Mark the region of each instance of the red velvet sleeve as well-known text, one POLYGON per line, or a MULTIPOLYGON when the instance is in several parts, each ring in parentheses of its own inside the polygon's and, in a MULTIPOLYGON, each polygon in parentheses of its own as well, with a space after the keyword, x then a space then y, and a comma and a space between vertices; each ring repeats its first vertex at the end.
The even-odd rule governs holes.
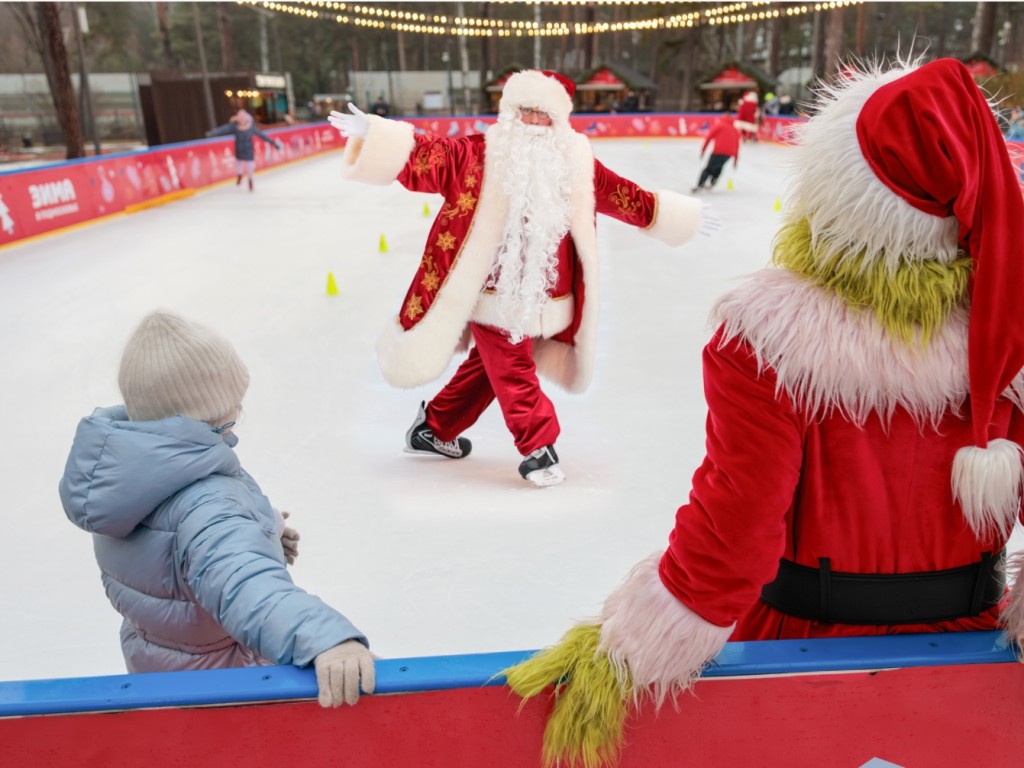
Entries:
POLYGON ((398 181, 410 191, 437 193, 450 197, 455 189, 467 186, 468 175, 479 162, 473 151, 472 141, 466 138, 449 139, 423 134, 415 136, 415 145, 406 164, 397 177, 398 181))
POLYGON ((759 372, 756 357, 746 341, 734 340, 720 349, 721 329, 703 352, 704 387, 708 407, 705 459, 693 477, 689 503, 680 508, 660 568, 661 580, 676 598, 707 621, 727 627, 746 613, 759 597, 762 586, 774 579, 786 542, 787 517, 800 478, 804 422, 785 394, 776 394, 776 376, 770 368, 759 372))
POLYGON ((627 224, 646 228, 652 224, 655 218, 657 207, 656 195, 643 189, 633 182, 618 175, 604 166, 595 159, 595 180, 594 184, 596 212, 611 216, 627 224))

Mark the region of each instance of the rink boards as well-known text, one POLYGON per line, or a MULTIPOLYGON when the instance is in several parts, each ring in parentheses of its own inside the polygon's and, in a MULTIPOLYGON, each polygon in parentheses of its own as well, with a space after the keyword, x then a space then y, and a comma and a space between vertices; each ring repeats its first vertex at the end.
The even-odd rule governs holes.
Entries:
MULTIPOLYGON (((377 692, 355 706, 326 711, 317 705, 315 675, 309 668, 278 667, 0 683, 0 765, 113 768, 158 765, 209 768, 300 765, 304 768, 336 766, 412 766, 520 768, 539 766, 542 734, 551 700, 543 696, 524 705, 504 685, 499 671, 529 655, 523 652, 383 660, 377 662, 377 692)), ((656 713, 648 707, 629 718, 621 768, 755 766, 783 768, 1013 765, 1024 751, 1024 669, 999 632, 975 632, 848 639, 730 643, 693 693, 656 713)))

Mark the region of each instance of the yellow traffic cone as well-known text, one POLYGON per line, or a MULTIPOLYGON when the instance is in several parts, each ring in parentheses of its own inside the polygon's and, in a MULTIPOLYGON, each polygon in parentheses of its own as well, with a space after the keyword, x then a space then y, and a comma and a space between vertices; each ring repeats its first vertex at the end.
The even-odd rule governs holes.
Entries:
POLYGON ((332 272, 328 272, 327 276, 327 280, 326 295, 331 296, 339 294, 335 279, 332 272))
POLYGON ((431 214, 428 203, 425 202, 423 208, 423 216, 428 218, 431 214))
POLYGON ((379 241, 379 252, 384 253, 388 252, 388 248, 386 240, 384 235, 382 234, 379 241))
POLYGON ((781 211, 782 206, 781 205, 781 199, 777 197, 775 200, 774 206, 774 210, 777 211, 781 211))
POLYGON ((727 181, 727 187, 726 187, 728 191, 732 191, 734 187, 733 184, 733 180, 730 176, 727 181))

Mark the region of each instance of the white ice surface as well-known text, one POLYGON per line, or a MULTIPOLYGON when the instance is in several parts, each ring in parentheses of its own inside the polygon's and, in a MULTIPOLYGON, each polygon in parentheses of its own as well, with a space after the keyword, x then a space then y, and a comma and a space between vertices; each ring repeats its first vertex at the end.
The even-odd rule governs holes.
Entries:
MULTIPOLYGON (((115 375, 123 341, 143 314, 161 306, 216 328, 234 342, 253 379, 237 431, 241 461, 302 534, 300 557, 292 570, 296 582, 348 615, 384 658, 538 648, 553 642, 577 619, 590 616, 636 561, 665 547, 677 507, 687 499, 690 478, 703 456, 704 416, 699 354, 711 331, 705 323, 711 303, 740 276, 765 266, 780 217, 773 204, 783 195, 786 149, 775 145, 745 145, 738 171, 729 166, 711 200, 724 225, 718 234, 672 249, 604 216, 597 227, 602 258, 599 356, 594 383, 585 395, 569 395, 547 384, 564 430, 557 444, 567 482, 542 490, 527 486, 515 471, 520 460, 495 405, 469 433, 474 454, 462 462, 403 454, 403 439, 420 401, 433 395, 446 378, 412 391, 388 387, 376 366, 374 341, 397 309, 419 257, 438 198, 391 187, 348 185, 338 175, 337 152, 257 175, 255 193, 225 185, 165 206, 0 250, 0 391, 5 404, 0 455, 3 545, 0 557, 0 680, 120 674, 124 669, 118 641, 119 618, 103 594, 89 536, 65 519, 56 489, 77 421, 98 406, 120 402, 115 375), (341 295, 326 296, 327 272, 333 272, 341 295), (383 234, 389 252, 377 250, 383 234)), ((650 189, 689 190, 701 170, 697 140, 595 140, 595 155, 610 168, 650 189)))

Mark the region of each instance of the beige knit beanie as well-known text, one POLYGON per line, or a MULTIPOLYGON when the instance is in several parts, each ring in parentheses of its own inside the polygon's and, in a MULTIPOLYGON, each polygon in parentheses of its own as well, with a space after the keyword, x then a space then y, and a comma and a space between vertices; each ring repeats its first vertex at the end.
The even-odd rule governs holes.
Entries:
POLYGON ((248 371, 229 342, 211 330, 191 323, 174 314, 157 310, 144 318, 128 341, 122 356, 119 375, 119 385, 129 416, 133 420, 156 420, 181 415, 216 425, 233 416, 241 404, 249 382, 248 371))

